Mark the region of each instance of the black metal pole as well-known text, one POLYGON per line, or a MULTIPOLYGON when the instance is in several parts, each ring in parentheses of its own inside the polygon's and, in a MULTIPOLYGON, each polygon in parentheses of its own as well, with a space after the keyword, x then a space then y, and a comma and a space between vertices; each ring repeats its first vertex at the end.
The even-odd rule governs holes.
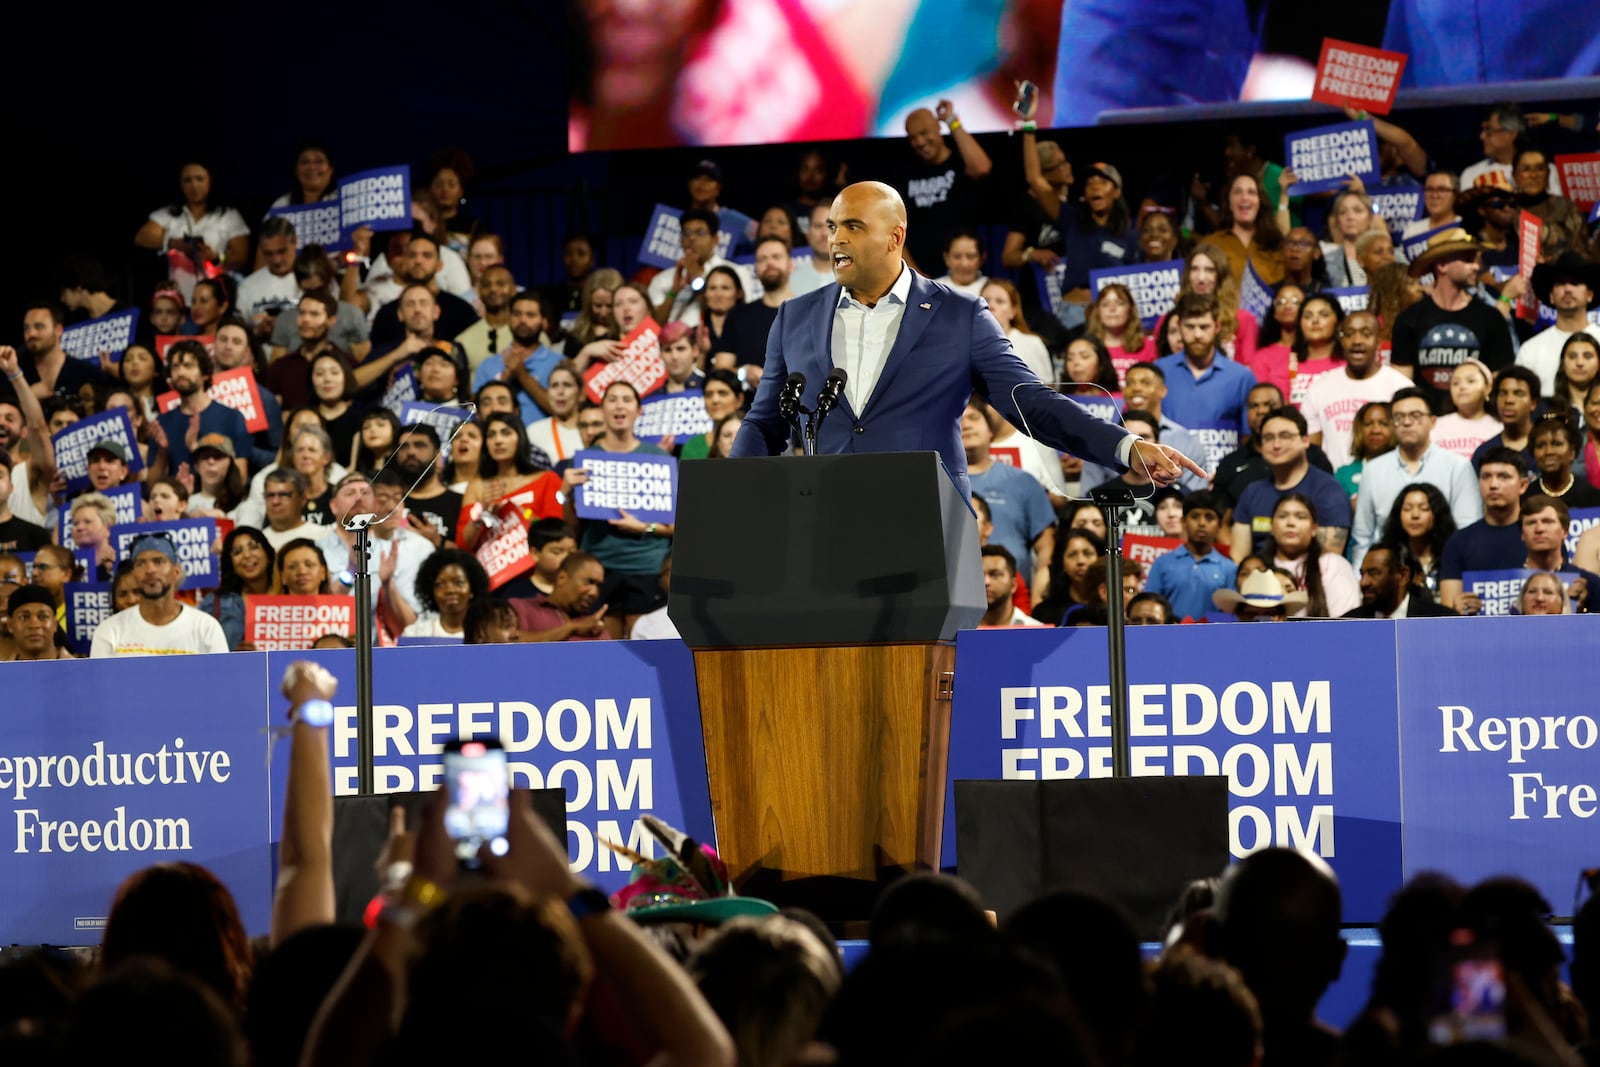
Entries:
POLYGON ((355 582, 356 649, 357 653, 356 682, 358 760, 358 791, 361 796, 374 795, 374 764, 373 709, 374 705, 372 667, 374 622, 370 586, 369 552, 370 548, 370 515, 362 520, 356 531, 356 545, 354 554, 355 582))
POLYGON ((1122 590, 1122 562, 1120 552, 1121 531, 1124 502, 1112 498, 1121 495, 1112 492, 1102 493, 1097 490, 1090 495, 1103 513, 1107 530, 1107 613, 1113 777, 1123 778, 1131 776, 1131 764, 1125 636, 1126 619, 1122 590))

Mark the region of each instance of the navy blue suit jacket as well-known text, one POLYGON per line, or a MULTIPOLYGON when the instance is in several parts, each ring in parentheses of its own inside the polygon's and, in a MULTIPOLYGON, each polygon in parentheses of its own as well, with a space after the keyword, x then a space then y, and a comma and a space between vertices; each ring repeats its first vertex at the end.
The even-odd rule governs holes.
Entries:
MULTIPOLYGON (((959 425, 968 397, 977 390, 1013 425, 1050 446, 1121 471, 1116 451, 1128 431, 1098 418, 1043 383, 1023 363, 983 300, 913 273, 907 306, 877 385, 859 413, 843 398, 824 424, 818 444, 819 454, 936 451, 964 496, 971 495, 959 425)), ((837 282, 783 303, 769 335, 761 385, 730 454, 735 457, 777 455, 789 449, 790 430, 778 413, 778 397, 788 375, 797 371, 806 376, 805 406, 814 408, 820 387, 836 364, 831 350, 834 316, 842 288, 837 282)))

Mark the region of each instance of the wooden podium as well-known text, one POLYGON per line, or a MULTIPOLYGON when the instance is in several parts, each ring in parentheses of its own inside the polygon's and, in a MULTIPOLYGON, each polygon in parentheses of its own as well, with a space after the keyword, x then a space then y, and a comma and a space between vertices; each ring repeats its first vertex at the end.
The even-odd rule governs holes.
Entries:
POLYGON ((974 625, 985 609, 975 520, 933 452, 721 461, 682 467, 670 615, 694 652, 717 846, 739 891, 781 903, 803 905, 832 920, 866 919, 879 885, 909 870, 938 867, 944 803, 955 630, 974 625))

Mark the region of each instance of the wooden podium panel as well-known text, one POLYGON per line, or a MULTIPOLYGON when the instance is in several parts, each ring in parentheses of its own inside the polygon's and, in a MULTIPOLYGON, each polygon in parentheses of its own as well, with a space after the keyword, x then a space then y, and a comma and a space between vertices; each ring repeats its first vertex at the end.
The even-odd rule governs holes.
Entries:
POLYGON ((736 888, 790 904, 781 888, 788 883, 860 883, 849 897, 869 901, 879 883, 911 869, 938 867, 944 800, 954 645, 945 641, 896 644, 700 650, 695 655, 708 773, 718 848, 736 888))

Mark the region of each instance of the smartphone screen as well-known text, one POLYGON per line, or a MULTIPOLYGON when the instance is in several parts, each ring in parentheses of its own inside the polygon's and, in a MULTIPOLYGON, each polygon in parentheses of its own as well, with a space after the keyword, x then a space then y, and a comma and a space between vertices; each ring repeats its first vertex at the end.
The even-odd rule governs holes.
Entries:
POLYGON ((1506 988, 1503 965, 1491 945, 1458 941, 1442 969, 1434 1014, 1429 1027, 1430 1040, 1435 1044, 1444 1045, 1467 1041, 1497 1040, 1506 1034, 1505 1016, 1506 988))
POLYGON ((498 854, 505 853, 509 814, 509 778, 505 753, 497 741, 459 740, 447 744, 443 757, 444 781, 449 801, 445 813, 445 830, 454 842, 457 859, 462 866, 473 869, 479 866, 478 852, 486 842, 498 854))

